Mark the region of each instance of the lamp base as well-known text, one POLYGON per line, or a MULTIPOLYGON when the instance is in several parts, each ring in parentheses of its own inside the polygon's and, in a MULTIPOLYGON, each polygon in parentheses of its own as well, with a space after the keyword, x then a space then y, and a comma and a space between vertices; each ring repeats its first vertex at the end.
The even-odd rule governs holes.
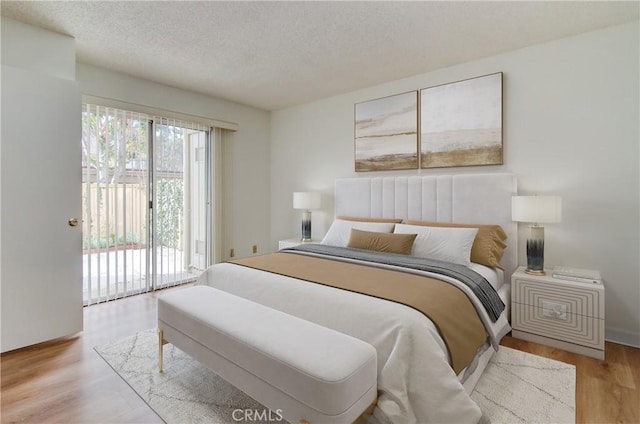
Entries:
POLYGON ((527 266, 525 270, 525 273, 538 276, 545 275, 544 266, 544 227, 534 225, 529 227, 530 229, 530 235, 526 242, 527 260, 527 266))
POLYGON ((533 275, 541 276, 546 275, 546 272, 542 270, 536 270, 528 269, 528 268, 524 270, 525 273, 533 275))
POLYGON ((302 234, 301 241, 303 242, 307 242, 311 241, 311 211, 307 210, 303 212, 302 217, 302 234))

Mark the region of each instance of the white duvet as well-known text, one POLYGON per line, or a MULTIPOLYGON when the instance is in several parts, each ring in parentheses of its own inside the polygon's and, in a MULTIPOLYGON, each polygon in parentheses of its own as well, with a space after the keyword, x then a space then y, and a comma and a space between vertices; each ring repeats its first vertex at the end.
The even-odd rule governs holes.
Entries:
MULTIPOLYGON (((449 364, 447 350, 435 327, 429 319, 414 309, 392 302, 232 264, 222 263, 213 266, 203 273, 197 283, 211 286, 336 330, 368 342, 376 348, 378 359, 378 407, 392 423, 476 423, 483 417, 480 409, 468 395, 449 364)), ((492 331, 499 339, 509 328, 505 318, 501 317, 498 323, 493 325, 492 331)))

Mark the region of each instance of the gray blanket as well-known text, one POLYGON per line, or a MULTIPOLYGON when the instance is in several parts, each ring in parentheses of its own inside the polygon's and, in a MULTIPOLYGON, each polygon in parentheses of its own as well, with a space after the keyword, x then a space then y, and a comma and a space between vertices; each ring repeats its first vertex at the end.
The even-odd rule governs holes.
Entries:
POLYGON ((293 252, 305 252, 382 264, 396 266, 448 276, 461 282, 471 289, 481 302, 492 322, 496 322, 505 307, 497 292, 485 278, 476 272, 465 266, 447 262, 412 256, 349 248, 317 244, 302 244, 297 246, 281 250, 293 252))

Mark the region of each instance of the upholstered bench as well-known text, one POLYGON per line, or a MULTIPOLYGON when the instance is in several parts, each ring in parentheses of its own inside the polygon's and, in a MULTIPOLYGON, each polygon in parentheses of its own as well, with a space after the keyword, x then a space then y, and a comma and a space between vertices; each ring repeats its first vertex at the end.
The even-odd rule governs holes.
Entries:
POLYGON ((159 368, 162 372, 162 345, 170 342, 208 367, 230 383, 273 411, 277 411, 289 422, 329 423, 333 424, 354 422, 377 398, 377 358, 375 349, 363 341, 305 320, 208 286, 196 286, 166 293, 158 298, 159 368))

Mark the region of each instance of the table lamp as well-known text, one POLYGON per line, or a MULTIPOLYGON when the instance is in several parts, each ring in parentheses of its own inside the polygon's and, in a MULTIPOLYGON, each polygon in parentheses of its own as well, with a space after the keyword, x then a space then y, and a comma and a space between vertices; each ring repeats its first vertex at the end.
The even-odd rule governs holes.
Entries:
POLYGON ((311 209, 319 209, 321 204, 321 194, 317 192, 293 192, 293 205, 294 209, 303 209, 302 220, 302 233, 301 242, 308 242, 312 241, 311 236, 311 209))
POLYGON ((514 196, 512 199, 512 220, 518 222, 525 222, 533 224, 529 226, 530 232, 526 242, 527 260, 527 267, 524 272, 535 275, 545 275, 544 268, 544 227, 539 225, 541 223, 556 223, 561 221, 561 198, 558 196, 514 196))

